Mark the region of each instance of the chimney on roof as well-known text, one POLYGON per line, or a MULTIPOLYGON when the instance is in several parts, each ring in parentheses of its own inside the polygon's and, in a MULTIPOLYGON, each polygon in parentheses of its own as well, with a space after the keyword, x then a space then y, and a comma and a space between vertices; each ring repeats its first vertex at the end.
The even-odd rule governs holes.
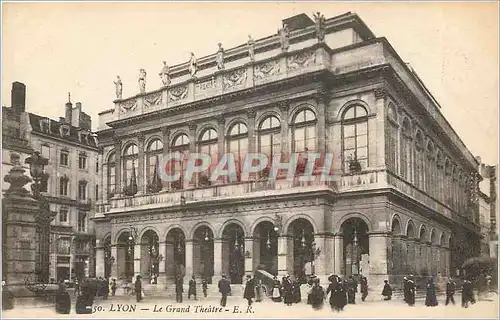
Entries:
POLYGON ((72 104, 70 99, 71 97, 69 92, 68 95, 68 101, 65 105, 65 119, 67 123, 71 125, 72 123, 72 104))
POLYGON ((11 107, 19 114, 23 112, 25 112, 26 100, 26 85, 20 82, 17 82, 17 81, 12 83, 11 96, 11 107))
POLYGON ((302 13, 282 20, 282 24, 288 26, 289 31, 292 31, 306 28, 315 24, 313 20, 308 16, 306 14, 302 13))

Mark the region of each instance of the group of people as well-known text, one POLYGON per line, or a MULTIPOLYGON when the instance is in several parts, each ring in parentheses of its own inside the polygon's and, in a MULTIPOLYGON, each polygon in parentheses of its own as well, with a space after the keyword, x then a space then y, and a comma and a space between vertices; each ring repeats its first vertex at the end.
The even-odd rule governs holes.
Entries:
POLYGON ((295 303, 299 303, 301 300, 300 282, 296 279, 291 277, 288 274, 283 277, 281 283, 276 276, 274 276, 271 297, 274 302, 284 302, 288 307, 295 303))

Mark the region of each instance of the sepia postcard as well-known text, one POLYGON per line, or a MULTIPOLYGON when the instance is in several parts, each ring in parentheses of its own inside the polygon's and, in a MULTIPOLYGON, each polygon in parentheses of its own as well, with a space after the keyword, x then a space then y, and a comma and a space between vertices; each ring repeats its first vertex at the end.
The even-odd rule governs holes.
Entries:
POLYGON ((499 2, 70 2, 34 2, 2 1, 2 318, 110 318, 119 319, 180 318, 261 318, 498 318, 498 145, 499 2))

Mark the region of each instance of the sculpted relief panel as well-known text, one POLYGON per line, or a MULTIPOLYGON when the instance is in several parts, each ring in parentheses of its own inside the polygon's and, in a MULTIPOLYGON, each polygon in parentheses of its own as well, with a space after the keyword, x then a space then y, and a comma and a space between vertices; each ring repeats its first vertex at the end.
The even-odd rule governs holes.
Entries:
POLYGON ((137 100, 135 99, 128 99, 130 100, 123 101, 119 104, 121 112, 124 113, 134 111, 137 109, 137 100))
POLYGON ((254 68, 254 78, 257 80, 263 79, 279 73, 280 69, 279 60, 272 60, 274 61, 270 61, 260 64, 256 65, 254 68))
POLYGON ((288 71, 292 71, 297 69, 306 67, 316 62, 316 56, 315 51, 307 51, 297 54, 293 55, 287 58, 287 67, 288 71))
POLYGON ((145 97, 144 100, 144 107, 148 108, 149 107, 159 105, 162 103, 162 93, 160 92, 156 92, 145 97))
POLYGON ((223 89, 225 90, 241 85, 245 83, 247 77, 247 73, 245 68, 241 68, 243 69, 238 69, 223 75, 223 89))
POLYGON ((179 101, 183 99, 187 96, 188 90, 188 86, 186 85, 182 86, 175 87, 170 89, 168 93, 168 102, 174 102, 179 101))

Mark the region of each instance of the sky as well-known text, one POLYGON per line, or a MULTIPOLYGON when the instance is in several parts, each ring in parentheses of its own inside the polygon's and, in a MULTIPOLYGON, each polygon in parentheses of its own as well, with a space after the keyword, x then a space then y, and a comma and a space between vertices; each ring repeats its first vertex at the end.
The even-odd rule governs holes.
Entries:
POLYGON ((115 89, 113 82, 119 74, 123 82, 123 97, 137 94, 137 76, 140 68, 148 70, 148 91, 160 88, 159 72, 163 61, 172 66, 189 60, 189 52, 194 51, 198 58, 216 52, 218 41, 227 49, 245 43, 250 33, 255 40, 276 33, 282 19, 301 13, 311 14, 319 10, 327 19, 350 11, 357 13, 377 37, 386 37, 404 61, 409 62, 442 107, 441 111, 473 154, 489 164, 498 164, 498 3, 356 3, 352 2, 222 3, 2 3, 2 105, 10 106, 11 82, 18 81, 27 84, 27 111, 56 119, 64 115, 64 107, 70 91, 73 103, 80 101, 85 112, 91 115, 93 130, 97 127, 98 113, 114 107, 115 89))

